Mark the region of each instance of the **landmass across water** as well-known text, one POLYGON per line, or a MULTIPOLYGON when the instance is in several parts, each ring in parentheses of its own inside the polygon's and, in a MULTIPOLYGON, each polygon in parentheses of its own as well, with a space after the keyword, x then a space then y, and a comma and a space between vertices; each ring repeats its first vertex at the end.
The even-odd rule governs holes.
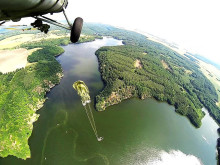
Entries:
MULTIPOLYGON (((96 106, 97 110, 102 110, 111 105, 116 104, 125 99, 133 97, 138 97, 142 99, 152 97, 160 101, 164 101, 175 106, 177 112, 188 117, 193 124, 197 127, 201 126, 201 120, 204 115, 201 109, 203 106, 207 107, 211 114, 218 120, 218 109, 213 105, 217 98, 216 92, 213 86, 199 70, 196 64, 185 58, 180 56, 175 52, 157 43, 150 41, 144 36, 137 33, 119 29, 110 26, 89 24, 85 26, 84 31, 86 36, 82 38, 81 42, 91 41, 102 36, 111 36, 115 38, 123 40, 124 46, 116 47, 106 47, 99 49, 96 53, 98 57, 100 65, 100 70, 105 86, 104 90, 96 97, 96 106)), ((67 38, 55 39, 46 40, 40 43, 33 43, 23 44, 21 47, 26 49, 41 48, 28 57, 28 61, 32 64, 25 68, 6 74, 2 74, 1 88, 4 94, 1 100, 2 110, 7 108, 16 107, 16 108, 9 113, 0 113, 9 118, 4 118, 3 125, 2 130, 5 134, 1 140, 3 148, 0 149, 2 155, 6 156, 9 154, 25 159, 30 156, 29 148, 27 144, 27 141, 31 134, 32 128, 32 123, 38 119, 34 112, 42 106, 45 99, 45 94, 52 87, 59 82, 62 74, 62 70, 59 64, 55 59, 54 56, 58 55, 64 51, 57 46, 64 43, 68 44, 67 38), (22 117, 20 116, 16 122, 12 117, 16 113, 23 113, 16 110, 18 105, 25 108, 26 102, 32 102, 31 106, 26 107, 30 110, 22 117), (5 104, 11 98, 21 98, 20 95, 27 96, 30 100, 12 100, 15 102, 5 104), (15 123, 22 123, 24 128, 18 134, 17 130, 21 127, 15 123), (3 131, 9 131, 8 128, 12 128, 13 136, 3 131), (28 120, 21 120, 30 114, 34 115, 28 120), (19 150, 19 146, 25 146, 23 150, 19 150), (7 94, 6 89, 8 90, 10 85, 11 87, 7 94), (24 88, 26 93, 21 93, 24 88), (13 89, 19 89, 18 93, 13 89), (36 82, 38 83, 32 84, 29 82, 36 82), (28 93, 32 93, 30 98, 28 93), (23 80, 29 81, 23 83, 23 80), (20 88, 15 88, 16 85, 20 88), (24 102, 24 104, 19 103, 24 102)))
POLYGON ((202 107, 205 106, 213 117, 220 123, 220 111, 216 103, 218 96, 212 83, 205 77, 196 63, 161 44, 148 40, 146 36, 140 34, 103 25, 96 28, 91 26, 90 29, 94 30, 95 33, 101 35, 109 35, 114 37, 114 38, 123 40, 124 46, 116 47, 106 47, 99 49, 96 53, 100 63, 100 70, 105 86, 103 90, 96 98, 96 108, 101 111, 107 107, 128 98, 136 96, 142 98, 152 97, 160 101, 165 101, 175 106, 177 112, 189 118, 192 123, 197 127, 201 127, 201 120, 205 114, 202 111, 202 107), (136 60, 139 60, 142 67, 137 69, 134 65, 136 60))

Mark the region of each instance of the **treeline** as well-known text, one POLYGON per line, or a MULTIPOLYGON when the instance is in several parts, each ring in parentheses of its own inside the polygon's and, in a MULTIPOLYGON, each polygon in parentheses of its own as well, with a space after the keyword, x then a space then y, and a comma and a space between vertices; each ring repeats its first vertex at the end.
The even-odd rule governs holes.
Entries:
MULTIPOLYGON (((0 157, 5 157, 9 155, 13 155, 19 158, 25 159, 30 157, 30 152, 28 144, 28 139, 31 135, 33 126, 31 122, 37 120, 38 116, 35 113, 35 111, 42 107, 45 100, 45 95, 54 85, 59 83, 62 76, 62 69, 60 65, 55 58, 58 55, 62 54, 65 50, 59 45, 66 45, 70 43, 69 37, 63 37, 55 39, 42 39, 41 41, 24 43, 19 47, 29 49, 39 48, 27 57, 28 62, 32 64, 24 68, 5 74, 0 73, 0 144, 0 157)), ((88 35, 82 35, 79 40, 78 43, 93 41, 97 38, 103 38, 100 36, 86 34, 88 35)), ((58 29, 55 29, 52 25, 51 29, 53 34, 64 36, 66 35, 66 30, 58 29)), ((3 35, 0 40, 14 35, 24 34, 16 30, 13 34, 9 33, 3 35)))
POLYGON ((46 46, 41 49, 34 52, 29 56, 28 57, 28 62, 32 63, 33 62, 38 62, 44 60, 50 61, 54 61, 55 60, 54 56, 57 56, 63 53, 64 51, 65 50, 61 47, 55 46, 46 46))
MULTIPOLYGON (((136 95, 142 99, 149 97, 153 97, 160 101, 165 101, 170 104, 175 106, 177 112, 188 117, 193 124, 198 128, 201 124, 201 120, 204 115, 201 110, 202 105, 194 92, 190 93, 184 88, 183 84, 185 84, 191 80, 191 75, 186 72, 182 69, 178 68, 173 68, 169 70, 164 68, 161 61, 166 59, 162 56, 157 56, 150 54, 145 54, 145 50, 135 46, 125 45, 127 46, 113 47, 106 47, 102 48, 96 52, 100 62, 100 70, 103 76, 102 77, 105 82, 106 86, 99 96, 96 97, 97 103, 97 109, 102 111, 102 107, 106 107, 109 106, 109 97, 112 97, 112 92, 121 95, 120 91, 126 88, 130 87, 134 87, 136 89, 130 92, 132 93, 131 97, 136 95), (141 61, 142 68, 137 68, 133 65, 137 59, 141 61)), ((173 66, 169 63, 169 67, 173 66)))
POLYGON ((45 99, 45 95, 54 85, 59 83, 62 75, 62 69, 60 64, 56 61, 55 56, 65 51, 57 45, 64 43, 65 41, 64 39, 44 40, 41 42, 36 42, 32 43, 24 44, 20 47, 24 47, 28 49, 37 48, 41 48, 28 57, 28 62, 33 63, 27 67, 5 74, 0 74, 0 141, 0 156, 5 157, 9 155, 13 155, 19 158, 25 159, 30 156, 30 152, 28 144, 28 139, 31 135, 33 126, 31 122, 33 120, 37 120, 38 116, 34 113, 42 106, 45 99))
POLYGON ((201 119, 203 118, 204 114, 201 109, 204 105, 208 109, 211 115, 220 123, 220 110, 215 104, 218 98, 215 88, 211 83, 202 73, 199 69, 199 66, 192 61, 161 44, 148 40, 147 37, 137 33, 119 29, 106 25, 99 25, 92 24, 88 25, 89 33, 93 33, 97 35, 109 35, 117 39, 122 39, 125 46, 115 47, 105 47, 100 49, 96 53, 100 62, 100 70, 105 84, 105 88, 96 98, 97 102, 96 106, 98 110, 102 110, 111 104, 109 99, 110 97, 119 101, 126 97, 121 97, 121 92, 124 89, 130 86, 135 87, 135 91, 131 92, 135 96, 139 96, 140 98, 153 97, 160 101, 165 101, 172 105, 174 105, 177 112, 188 117, 193 124, 197 127, 201 127, 201 119), (142 68, 134 68, 134 62, 137 59, 141 61, 142 68), (166 67, 162 65, 165 63, 166 67), (115 91, 114 95, 111 94, 115 91))
MULTIPOLYGON (((7 32, 0 33, 0 41, 13 36, 23 34, 34 34, 39 33, 39 30, 26 30, 22 31, 22 29, 14 30, 6 30, 8 29, 4 30, 7 32)), ((26 28, 28 27, 24 27, 24 29, 26 28)))
POLYGON ((62 73, 61 67, 53 61, 41 61, 37 63, 29 66, 24 69, 20 69, 9 73, 0 75, 0 135, 1 133, 0 140, 0 156, 5 157, 9 155, 13 155, 19 158, 25 159, 30 156, 30 152, 28 144, 28 139, 32 132, 32 126, 31 119, 37 119, 38 115, 35 115, 35 111, 40 108, 45 99, 44 97, 46 93, 52 84, 59 83, 60 78, 58 73, 62 73))

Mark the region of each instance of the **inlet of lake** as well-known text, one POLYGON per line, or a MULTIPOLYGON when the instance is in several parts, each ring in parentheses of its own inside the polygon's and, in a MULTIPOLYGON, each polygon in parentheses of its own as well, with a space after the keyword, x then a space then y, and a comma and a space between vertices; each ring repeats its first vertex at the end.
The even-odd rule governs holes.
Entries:
POLYGON ((137 98, 126 100, 119 104, 107 108, 106 111, 100 112, 95 111, 94 106, 94 98, 103 88, 103 84, 100 73, 98 69, 98 61, 94 51, 103 46, 111 46, 122 45, 121 41, 110 38, 104 37, 104 39, 96 40, 92 42, 77 44, 70 44, 63 47, 66 52, 56 58, 62 66, 64 72, 64 76, 59 85, 55 86, 47 95, 48 99, 42 108, 36 112, 41 115, 35 123, 29 142, 31 153, 31 157, 26 160, 22 160, 12 156, 0 159, 0 165, 85 165, 83 164, 92 165, 142 165, 147 164, 151 165, 168 164, 188 164, 196 164, 213 165, 217 164, 216 157, 216 141, 218 137, 217 130, 218 126, 206 110, 206 115, 202 121, 202 126, 198 129, 193 126, 186 117, 181 116, 175 112, 174 107, 162 102, 151 99, 141 100, 137 98), (89 88, 92 101, 93 112, 99 136, 105 137, 103 141, 98 142, 89 123, 86 113, 80 99, 72 85, 76 80, 83 80, 89 88))

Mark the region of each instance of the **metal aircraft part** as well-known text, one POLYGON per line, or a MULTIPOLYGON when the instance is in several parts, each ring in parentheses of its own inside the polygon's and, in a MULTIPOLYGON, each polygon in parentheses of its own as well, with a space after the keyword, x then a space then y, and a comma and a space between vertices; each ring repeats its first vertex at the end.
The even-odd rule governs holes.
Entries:
POLYGON ((46 35, 48 33, 50 26, 46 24, 43 24, 41 20, 37 20, 33 23, 31 23, 31 27, 32 25, 35 29, 36 28, 42 32, 44 32, 46 35))
POLYGON ((7 22, 5 21, 1 21, 0 24, 0 26, 4 24, 5 23, 7 22))
POLYGON ((71 33, 70 38, 71 42, 75 43, 76 42, 77 42, 80 36, 83 24, 83 19, 79 17, 77 18, 76 18, 74 22, 72 27, 71 28, 71 33))
POLYGON ((42 15, 49 13, 55 13, 62 12, 64 7, 65 8, 67 7, 68 1, 66 0, 1 0, 0 3, 0 21, 2 20, 6 20, 19 21, 22 17, 26 17, 42 15))
POLYGON ((0 0, 0 26, 6 22, 7 21, 11 20, 15 22, 19 21, 24 17, 32 17, 36 19, 36 21, 31 24, 35 29, 35 27, 42 32, 47 33, 49 30, 50 26, 47 24, 43 24, 42 21, 57 26, 64 28, 68 30, 71 30, 71 33, 70 38, 71 42, 76 43, 79 39, 81 32, 83 24, 83 19, 79 17, 74 20, 73 26, 70 22, 65 12, 65 8, 66 8, 68 4, 68 0, 0 0), (49 13, 51 14, 56 13, 60 13, 58 12, 63 12, 64 15, 68 24, 66 25, 65 25, 54 20, 44 16, 44 15, 49 13))

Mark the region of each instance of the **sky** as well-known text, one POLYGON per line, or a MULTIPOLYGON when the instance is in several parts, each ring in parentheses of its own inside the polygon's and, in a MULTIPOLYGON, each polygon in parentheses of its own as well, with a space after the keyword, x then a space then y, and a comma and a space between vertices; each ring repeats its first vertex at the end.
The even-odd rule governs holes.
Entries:
MULTIPOLYGON (((85 22, 95 22, 108 24, 127 29, 137 29, 154 35, 170 42, 174 42, 193 53, 197 53, 206 57, 220 64, 220 51, 219 47, 220 39, 220 0, 79 0, 81 1, 73 0, 69 0, 69 4, 66 10, 68 15, 69 19, 73 19, 77 17, 82 17, 85 22)), ((59 21, 65 18, 61 14, 55 14, 51 17, 59 21)))
POLYGON ((138 29, 167 40, 170 42, 174 42, 193 53, 198 53, 220 64, 220 0, 83 0, 77 1, 73 0, 69 0, 69 4, 67 11, 69 17, 81 17, 88 22, 99 22, 130 29, 138 29))

